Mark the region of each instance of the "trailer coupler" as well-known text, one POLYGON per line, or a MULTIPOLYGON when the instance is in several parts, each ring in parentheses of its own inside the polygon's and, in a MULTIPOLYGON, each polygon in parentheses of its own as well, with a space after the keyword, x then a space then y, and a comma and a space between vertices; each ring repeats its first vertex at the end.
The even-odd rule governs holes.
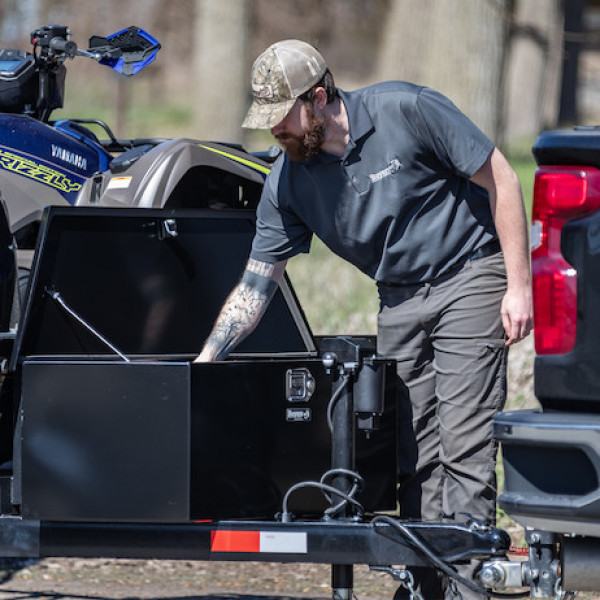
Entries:
POLYGON ((525 536, 529 549, 529 560, 523 561, 512 561, 504 559, 497 559, 485 562, 482 566, 479 576, 481 583, 487 588, 500 591, 510 589, 529 588, 529 598, 554 600, 569 598, 571 593, 563 591, 559 555, 558 535, 550 532, 527 530, 525 536))

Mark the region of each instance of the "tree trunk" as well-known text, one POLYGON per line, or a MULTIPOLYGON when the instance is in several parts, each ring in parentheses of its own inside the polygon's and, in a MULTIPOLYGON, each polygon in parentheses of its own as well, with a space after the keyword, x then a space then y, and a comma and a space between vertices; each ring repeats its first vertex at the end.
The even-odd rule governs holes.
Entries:
POLYGON ((564 42, 564 54, 559 116, 559 124, 564 125, 574 125, 579 121, 578 105, 579 59, 582 48, 581 34, 583 33, 583 16, 585 0, 570 0, 564 7, 564 29, 566 38, 564 42))
POLYGON ((405 79, 415 83, 432 87, 445 94, 486 133, 493 138, 497 136, 501 98, 499 92, 502 80, 503 55, 506 36, 506 0, 392 0, 386 24, 383 31, 378 74, 380 79, 405 79))
POLYGON ((530 138, 538 134, 543 127, 556 124, 558 110, 562 41, 562 21, 561 0, 518 0, 515 7, 507 65, 506 78, 503 141, 508 144, 517 144, 521 139, 529 142, 530 138))
POLYGON ((238 142, 242 140, 241 124, 248 104, 249 74, 247 61, 248 13, 247 0, 196 0, 196 42, 193 46, 195 54, 194 66, 195 90, 194 98, 190 99, 196 112, 194 136, 206 140, 238 142))

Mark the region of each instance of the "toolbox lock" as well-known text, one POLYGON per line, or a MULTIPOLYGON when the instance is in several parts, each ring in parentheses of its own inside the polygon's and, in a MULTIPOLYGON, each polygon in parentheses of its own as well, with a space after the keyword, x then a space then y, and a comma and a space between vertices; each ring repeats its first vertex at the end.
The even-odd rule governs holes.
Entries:
POLYGON ((307 368, 302 367, 294 369, 288 369, 286 373, 286 397, 289 402, 307 402, 313 394, 315 389, 315 379, 307 368))

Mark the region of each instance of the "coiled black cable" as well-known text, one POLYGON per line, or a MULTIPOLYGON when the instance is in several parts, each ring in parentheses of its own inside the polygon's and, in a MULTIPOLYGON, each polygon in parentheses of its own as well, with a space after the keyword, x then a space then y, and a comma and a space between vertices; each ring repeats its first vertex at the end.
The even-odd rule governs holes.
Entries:
MULTIPOLYGON (((346 493, 348 497, 354 499, 354 496, 364 488, 365 481, 357 472, 346 469, 339 468, 332 469, 323 474, 320 480, 320 484, 326 484, 327 479, 339 476, 347 476, 353 480, 350 490, 346 493)), ((336 505, 332 506, 325 511, 325 515, 331 517, 347 506, 349 502, 344 496, 341 501, 336 505)), ((351 502, 357 509, 357 513, 361 516, 363 512, 363 506, 355 500, 351 502)), ((322 490, 325 497, 332 504, 333 498, 322 490)), ((337 496, 341 495, 335 487, 337 496)))
POLYGON ((361 503, 354 498, 357 493, 361 491, 364 485, 364 479, 357 473, 353 471, 345 469, 333 469, 324 473, 319 482, 313 481, 306 481, 297 483, 288 489, 282 501, 282 522, 289 522, 291 519, 291 515, 288 509, 289 498, 291 494, 300 489, 308 487, 319 489, 330 503, 334 502, 332 496, 334 495, 343 498, 338 504, 330 507, 325 511, 325 515, 330 517, 336 514, 350 503, 355 509, 357 515, 362 516, 364 509, 361 503), (345 492, 325 482, 329 479, 341 475, 348 476, 354 480, 349 490, 345 492))

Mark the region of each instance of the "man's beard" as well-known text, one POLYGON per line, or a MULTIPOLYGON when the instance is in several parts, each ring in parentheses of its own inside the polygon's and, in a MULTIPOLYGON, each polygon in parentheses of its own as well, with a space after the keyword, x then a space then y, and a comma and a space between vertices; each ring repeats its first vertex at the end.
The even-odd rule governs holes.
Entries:
POLYGON ((309 128, 303 136, 299 136, 288 134, 284 134, 276 138, 281 144, 291 160, 295 162, 302 162, 317 155, 322 147, 325 138, 326 128, 325 120, 322 116, 317 116, 313 113, 309 116, 311 120, 309 128))

